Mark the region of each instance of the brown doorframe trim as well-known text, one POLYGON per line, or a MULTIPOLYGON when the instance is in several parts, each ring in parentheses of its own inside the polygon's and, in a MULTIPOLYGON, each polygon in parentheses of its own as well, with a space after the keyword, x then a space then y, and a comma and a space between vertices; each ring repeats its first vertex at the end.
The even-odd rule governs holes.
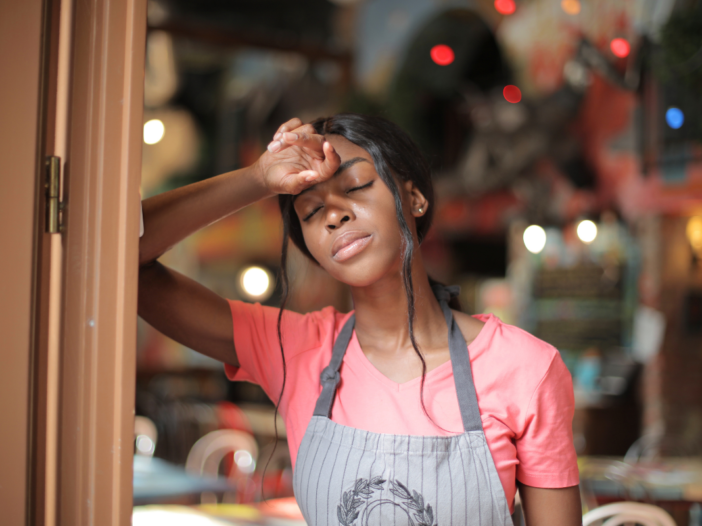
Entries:
POLYGON ((139 196, 142 138, 143 82, 146 22, 146 0, 83 0, 73 4, 72 68, 68 129, 68 150, 65 168, 65 217, 63 283, 64 296, 61 342, 58 471, 58 526, 115 525, 127 526, 131 523, 134 393, 135 369, 139 196))

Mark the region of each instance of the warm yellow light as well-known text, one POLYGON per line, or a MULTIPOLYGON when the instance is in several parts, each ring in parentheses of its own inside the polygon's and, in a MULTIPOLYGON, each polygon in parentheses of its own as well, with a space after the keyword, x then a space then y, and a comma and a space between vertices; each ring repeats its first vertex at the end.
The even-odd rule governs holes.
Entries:
POLYGON ((523 240, 526 247, 531 253, 537 254, 542 251, 546 243, 546 233, 544 229, 537 225, 530 225, 525 231, 523 235, 523 240))
POLYGON ((271 282, 268 271, 260 267, 250 267, 242 272, 241 283, 243 289, 246 294, 253 298, 257 298, 261 299, 270 289, 271 282))
POLYGON ((561 5, 563 11, 570 15, 576 15, 580 13, 581 9, 581 5, 579 0, 562 0, 561 5))
POLYGON ((577 235, 581 241, 588 244, 594 241, 597 236, 598 229, 595 223, 589 220, 583 220, 578 224, 577 229, 577 235))
POLYGON ((158 119, 152 119, 144 124, 144 142, 151 145, 159 142, 163 138, 165 131, 165 127, 162 121, 158 119))
POLYGON ((692 248, 697 254, 702 254, 702 216, 696 216, 690 218, 687 223, 686 234, 692 248))

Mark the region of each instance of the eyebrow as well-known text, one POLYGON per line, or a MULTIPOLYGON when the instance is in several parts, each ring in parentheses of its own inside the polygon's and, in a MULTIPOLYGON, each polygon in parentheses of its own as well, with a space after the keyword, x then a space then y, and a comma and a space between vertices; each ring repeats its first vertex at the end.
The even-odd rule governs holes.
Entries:
MULTIPOLYGON (((332 178, 336 177, 349 168, 354 165, 360 162, 365 162, 370 163, 370 161, 362 157, 354 157, 340 164, 339 168, 337 170, 333 175, 332 178)), ((303 190, 298 194, 294 197, 293 201, 298 197, 308 191, 312 189, 316 185, 313 185, 303 190)))

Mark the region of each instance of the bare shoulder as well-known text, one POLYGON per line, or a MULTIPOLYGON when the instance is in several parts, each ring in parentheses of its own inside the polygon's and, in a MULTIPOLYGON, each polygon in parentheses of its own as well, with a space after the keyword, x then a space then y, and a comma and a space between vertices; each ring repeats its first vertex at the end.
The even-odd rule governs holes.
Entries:
POLYGON ((465 339, 467 344, 470 344, 477 336, 485 324, 485 322, 479 320, 465 313, 451 309, 455 320, 465 339))

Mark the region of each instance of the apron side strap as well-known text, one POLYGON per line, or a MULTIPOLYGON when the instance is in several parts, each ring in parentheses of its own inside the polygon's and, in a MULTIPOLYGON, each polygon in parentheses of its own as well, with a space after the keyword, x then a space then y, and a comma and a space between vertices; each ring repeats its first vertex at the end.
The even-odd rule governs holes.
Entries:
POLYGON ((355 314, 352 314, 344 325, 337 338, 333 346, 332 355, 329 365, 323 369, 319 379, 322 386, 322 391, 317 401, 313 415, 329 418, 335 397, 338 384, 340 380, 339 370, 341 366, 347 347, 352 335, 355 323, 355 314))
POLYGON ((449 347, 454 378, 461 415, 465 431, 483 431, 475 387, 472 375, 472 370, 466 342, 456 323, 452 313, 446 301, 440 301, 449 331, 449 347))

